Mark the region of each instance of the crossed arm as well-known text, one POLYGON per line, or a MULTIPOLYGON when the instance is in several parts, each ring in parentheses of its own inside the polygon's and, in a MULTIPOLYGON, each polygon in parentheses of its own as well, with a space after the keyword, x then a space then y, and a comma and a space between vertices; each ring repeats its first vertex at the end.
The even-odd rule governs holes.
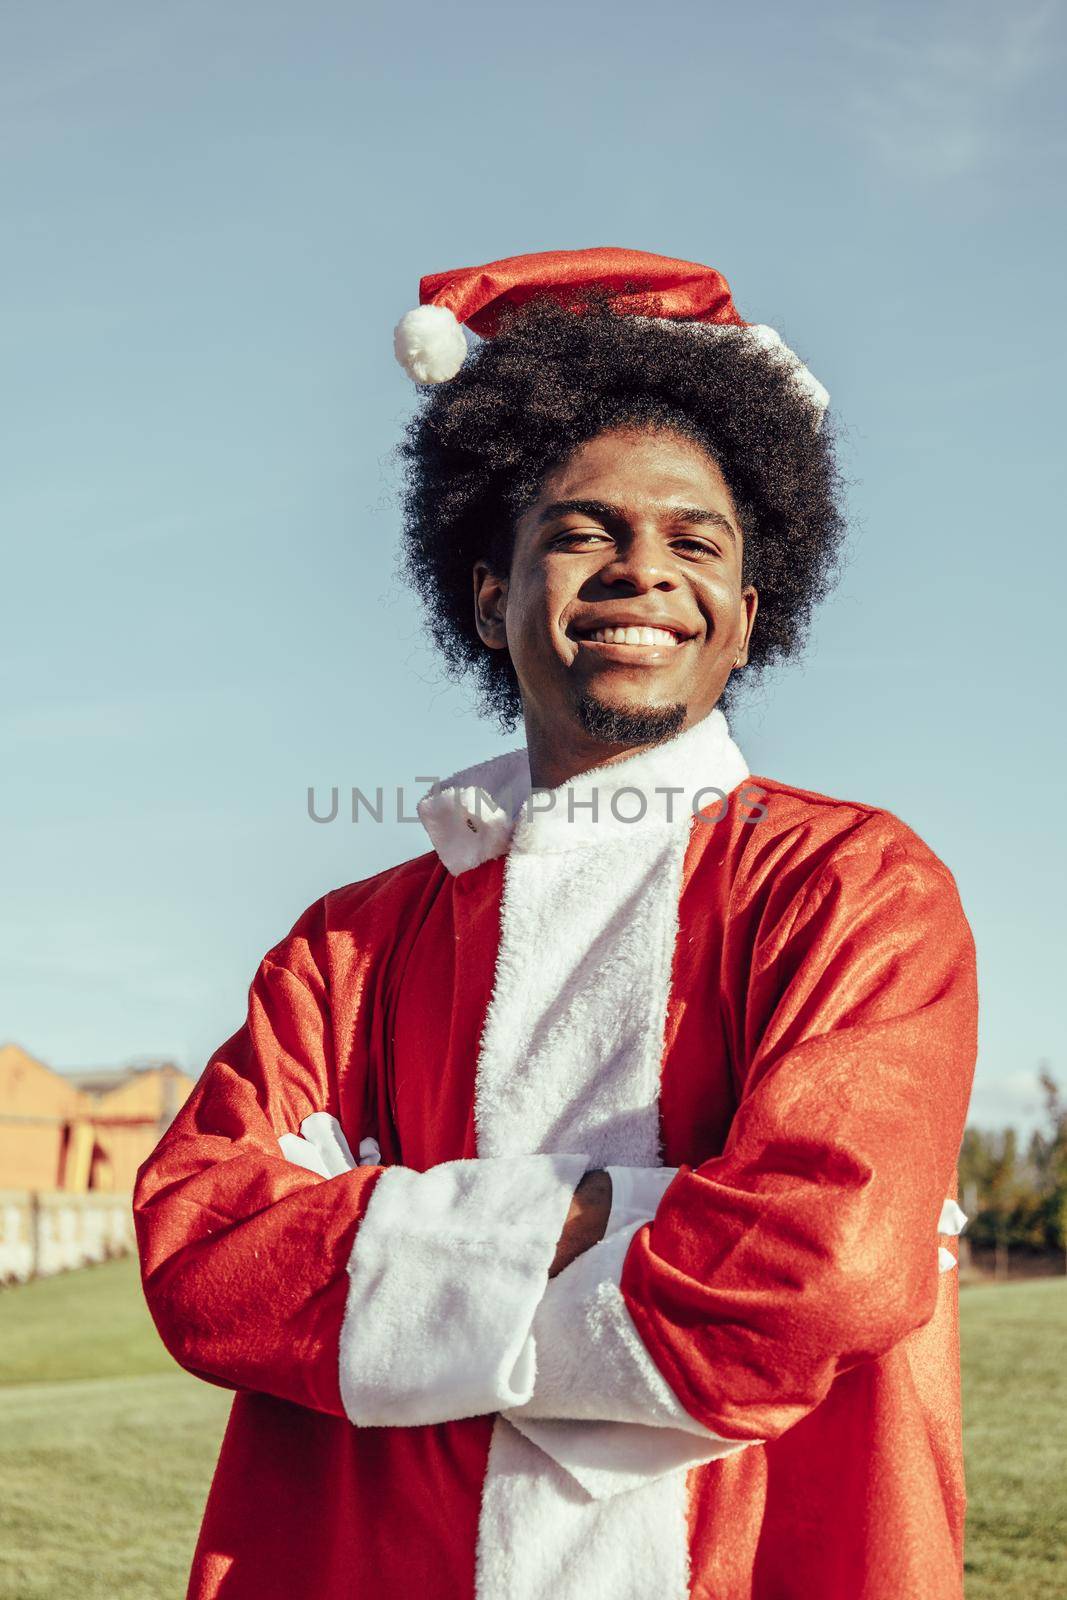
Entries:
POLYGON ((682 1168, 644 1216, 609 1230, 610 1178, 574 1154, 448 1162, 423 1172, 369 1165, 324 1176, 285 1159, 278 1142, 336 1099, 329 992, 321 939, 311 912, 264 964, 253 986, 247 1024, 220 1051, 139 1178, 134 1204, 147 1300, 166 1344, 183 1365, 216 1383, 266 1392, 367 1425, 418 1425, 501 1411, 544 1443, 559 1420, 655 1429, 666 1438, 690 1430, 703 1451, 775 1437, 820 1403, 838 1372, 880 1355, 931 1317, 937 1298, 937 1232, 959 1231, 943 1213, 955 1167, 974 1059, 974 948, 949 874, 925 851, 888 838, 873 850, 843 849, 800 897, 764 919, 762 941, 746 952, 747 990, 737 1047, 745 1071, 742 1098, 724 1150, 698 1168, 682 1168))
MULTIPOLYGON (((748 1441, 728 1441, 694 1419, 676 1400, 637 1337, 617 1286, 633 1232, 651 1218, 678 1169, 617 1167, 583 1172, 584 1156, 521 1155, 444 1163, 421 1173, 397 1166, 383 1168, 349 1263, 350 1284, 339 1350, 342 1400, 350 1421, 369 1426, 421 1425, 498 1411, 598 1499, 740 1448, 748 1441)), ((332 1116, 317 1112, 279 1141, 287 1159, 334 1179, 354 1165, 341 1127, 332 1116)), ((368 1137, 360 1145, 360 1162, 380 1163, 378 1144, 368 1137)))

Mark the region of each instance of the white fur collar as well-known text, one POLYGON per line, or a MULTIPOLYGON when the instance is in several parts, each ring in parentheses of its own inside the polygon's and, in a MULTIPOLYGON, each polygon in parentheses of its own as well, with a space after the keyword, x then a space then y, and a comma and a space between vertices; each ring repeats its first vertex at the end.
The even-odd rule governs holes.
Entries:
POLYGON ((717 707, 708 717, 668 741, 644 748, 622 761, 585 772, 554 789, 531 791, 529 761, 523 748, 465 769, 434 787, 418 804, 418 813, 436 851, 449 872, 456 876, 513 849, 524 854, 551 854, 620 837, 634 837, 638 831, 672 826, 731 792, 748 774, 747 764, 729 733, 724 714, 717 707))

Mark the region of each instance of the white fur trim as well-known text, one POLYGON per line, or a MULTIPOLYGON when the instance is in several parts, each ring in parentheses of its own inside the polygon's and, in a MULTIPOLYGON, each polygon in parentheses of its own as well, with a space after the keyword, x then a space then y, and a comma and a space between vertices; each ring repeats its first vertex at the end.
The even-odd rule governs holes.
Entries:
POLYGON ((483 1495, 480 1538, 477 1555, 476 1593, 480 1600, 650 1600, 688 1600, 690 1584, 685 1473, 677 1472, 627 1493, 597 1502, 573 1478, 501 1417, 494 1427, 483 1495))
POLYGON ((594 1165, 660 1166, 658 1107, 663 1031, 676 935, 681 875, 691 821, 686 807, 669 824, 665 819, 666 797, 655 792, 672 785, 691 795, 708 786, 730 793, 749 772, 719 712, 669 742, 561 785, 553 810, 520 811, 506 865, 494 992, 487 1016, 477 1072, 475 1111, 479 1155, 583 1150, 594 1165), (607 797, 628 787, 650 797, 642 820, 628 823, 613 815, 607 797), (570 852, 583 847, 580 868, 570 852), (587 806, 598 795, 597 816, 587 806))
MULTIPOLYGON (((518 812, 506 861, 495 984, 483 1034, 474 1095, 479 1156, 517 1156, 535 1151, 583 1151, 592 1165, 660 1168, 659 1095, 664 1026, 678 923, 678 900, 694 795, 704 787, 730 794, 749 772, 718 711, 678 737, 559 787, 552 807, 533 794, 518 812), (641 820, 627 823, 631 807, 612 808, 612 797, 636 787, 647 800, 641 820), (666 786, 681 787, 682 797, 655 793, 666 786), (597 819, 587 806, 599 800, 597 819)), ((665 1398, 638 1344, 619 1356, 623 1371, 638 1369, 658 1425, 564 1418, 573 1471, 562 1471, 549 1449, 565 1450, 556 1419, 529 1419, 524 1425, 541 1430, 538 1445, 501 1417, 495 1426, 483 1494, 478 1543, 477 1600, 600 1600, 688 1599, 687 1493, 684 1458, 666 1456, 687 1430, 673 1427, 676 1403, 665 1398), (641 1486, 616 1494, 627 1471, 641 1486), (610 1497, 595 1500, 576 1474, 610 1497)), ((546 1336, 537 1351, 548 1372, 566 1356, 546 1336)), ((457 786, 491 788, 496 777, 471 768, 457 786)), ((584 1338, 578 1318, 559 1335, 559 1345, 584 1338)), ((615 1327, 624 1346, 625 1323, 615 1327)))
POLYGON ((584 853, 579 870, 566 852, 542 855, 521 851, 517 837, 507 861, 501 913, 502 927, 494 993, 483 1036, 474 1103, 480 1154, 519 1155, 532 1149, 588 1152, 591 1164, 659 1165, 658 1101, 663 1023, 677 923, 677 904, 687 833, 686 827, 635 830, 632 839, 605 839, 602 849, 584 853))
POLYGON ((417 804, 417 812, 443 864, 455 876, 505 853, 510 845, 514 814, 530 793, 529 764, 525 749, 504 754, 457 774, 442 785, 436 785, 417 804))
MULTIPOLYGON (((607 859, 613 845, 636 849, 655 836, 687 841, 693 810, 716 805, 715 794, 728 795, 748 776, 748 766, 730 735, 724 714, 716 708, 708 716, 668 741, 642 749, 627 759, 589 770, 554 789, 533 791, 516 816, 512 852, 527 855, 557 854, 586 846, 599 846, 607 859)), ((670 915, 677 920, 677 904, 670 915)))
POLYGON ((684 834, 693 811, 716 806, 716 793, 728 796, 748 775, 748 766, 729 733, 724 714, 716 708, 703 720, 662 744, 651 746, 622 761, 593 769, 551 790, 532 791, 528 755, 522 748, 465 769, 433 787, 417 806, 419 816, 444 865, 456 876, 511 849, 526 855, 557 853, 612 841, 627 843, 658 828, 684 834))
POLYGON ((641 319, 682 334, 706 338, 734 338, 750 341, 779 358, 791 371, 795 387, 811 405, 815 432, 819 432, 830 398, 828 391, 772 327, 760 324, 747 325, 710 323, 683 319, 648 318, 641 319))
POLYGON ((467 352, 466 340, 461 326, 450 309, 436 305, 422 305, 406 313, 394 329, 394 351, 397 359, 414 382, 421 384, 435 384, 449 380, 459 371, 467 352))
POLYGON ((614 1232, 577 1259, 550 1284, 532 1323, 538 1368, 531 1400, 506 1412, 507 1419, 574 1476, 592 1497, 599 1499, 647 1483, 665 1474, 735 1453, 753 1441, 728 1441, 704 1427, 684 1409, 649 1355, 633 1323, 620 1290, 623 1263, 632 1238, 645 1223, 642 1219, 614 1232))
POLYGON ((509 1411, 505 1416, 512 1426, 566 1472, 595 1502, 655 1484, 661 1478, 734 1454, 756 1441, 724 1441, 709 1432, 702 1437, 681 1427, 595 1420, 535 1419, 509 1411))
POLYGON ((530 1330, 575 1188, 588 1166, 584 1156, 531 1155, 520 1161, 458 1160, 422 1172, 389 1166, 378 1179, 356 1236, 348 1268, 350 1280, 339 1350, 341 1396, 349 1419, 362 1426, 420 1426, 497 1412, 528 1399, 533 1389, 534 1353, 530 1330))
POLYGON ((743 331, 747 337, 783 363, 791 372, 794 385, 807 399, 818 416, 818 427, 829 404, 829 392, 785 342, 774 328, 764 325, 750 325, 743 331))
POLYGON ((678 1427, 706 1436, 706 1430, 684 1410, 649 1356, 632 1322, 619 1289, 623 1264, 632 1239, 644 1223, 634 1223, 599 1241, 550 1283, 534 1317, 532 1330, 537 1354, 537 1374, 532 1397, 509 1413, 512 1420, 520 1417, 601 1420, 678 1427))

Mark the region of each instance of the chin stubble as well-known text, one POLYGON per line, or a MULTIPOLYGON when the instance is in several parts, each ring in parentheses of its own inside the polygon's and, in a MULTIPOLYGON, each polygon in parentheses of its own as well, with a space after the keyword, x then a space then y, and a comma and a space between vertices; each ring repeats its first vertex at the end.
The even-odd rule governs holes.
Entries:
POLYGON ((578 696, 575 708, 579 723, 588 736, 600 743, 616 745, 634 745, 659 743, 681 732, 685 725, 687 710, 685 703, 653 708, 629 708, 606 705, 586 691, 578 696))

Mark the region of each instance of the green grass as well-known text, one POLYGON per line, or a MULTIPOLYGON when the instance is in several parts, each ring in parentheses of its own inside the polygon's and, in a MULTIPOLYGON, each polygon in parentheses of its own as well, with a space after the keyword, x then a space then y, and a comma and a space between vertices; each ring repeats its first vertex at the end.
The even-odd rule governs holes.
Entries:
POLYGON ((964 1424, 968 1487, 967 1600, 1063 1600, 1067 1593, 1067 1285, 1065 1278, 966 1288, 962 1293, 964 1424))
MULTIPOLYGON (((0 1600, 180 1600, 230 1396, 177 1370, 159 1342, 141 1299, 136 1266, 128 1259, 0 1292, 0 1600)), ((1062 1510, 1067 1469, 1067 1279, 965 1289, 963 1296, 965 1420, 970 1495, 967 1600, 1054 1600, 1067 1595, 1067 1521, 1062 1510)))
POLYGON ((143 1304, 135 1262, 124 1259, 0 1292, 0 1600, 181 1600, 205 1498, 232 1396, 183 1373, 164 1350, 143 1304))

